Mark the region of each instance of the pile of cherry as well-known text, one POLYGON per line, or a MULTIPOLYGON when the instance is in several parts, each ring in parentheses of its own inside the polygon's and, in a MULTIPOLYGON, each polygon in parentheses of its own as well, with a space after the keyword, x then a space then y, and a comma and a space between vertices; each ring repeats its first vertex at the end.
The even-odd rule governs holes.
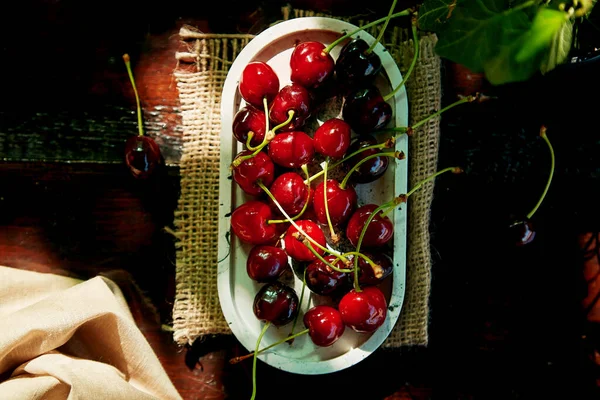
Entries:
POLYGON ((394 232, 392 220, 378 204, 358 204, 356 186, 374 182, 383 176, 392 160, 404 156, 394 151, 394 138, 388 135, 379 143, 378 136, 369 134, 388 125, 394 113, 374 82, 383 68, 376 52, 365 52, 369 47, 363 39, 356 38, 346 42, 335 62, 324 44, 314 41, 299 42, 291 52, 289 84, 279 87, 282 80, 268 63, 255 60, 244 67, 237 89, 245 102, 233 118, 232 135, 244 145, 231 164, 232 179, 249 197, 231 213, 231 231, 243 242, 252 246, 247 259, 247 273, 251 279, 262 284, 254 299, 253 312, 258 319, 277 326, 288 324, 299 315, 300 300, 295 290, 279 278, 295 264, 300 265, 298 276, 312 293, 332 299, 330 303, 314 305, 304 313, 303 322, 307 329, 295 335, 307 333, 316 346, 330 346, 340 338, 347 327, 361 333, 372 333, 382 325, 387 315, 387 299, 379 285, 392 274, 393 262, 388 250, 394 232), (312 132, 306 122, 333 98, 343 98, 342 108, 336 116, 327 118, 312 132), (346 252, 338 251, 342 242, 353 248, 346 252), (329 173, 340 178, 328 177, 329 173))

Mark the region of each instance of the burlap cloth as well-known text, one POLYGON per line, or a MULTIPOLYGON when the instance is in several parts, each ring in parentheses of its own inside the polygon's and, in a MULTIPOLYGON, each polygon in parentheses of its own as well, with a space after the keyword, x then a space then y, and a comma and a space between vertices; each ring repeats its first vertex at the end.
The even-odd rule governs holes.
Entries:
MULTIPOLYGON (((219 196, 220 93, 230 65, 240 51, 255 36, 247 34, 204 34, 190 26, 180 29, 180 38, 188 50, 177 52, 178 66, 174 73, 177 83, 182 112, 183 136, 183 150, 180 165, 181 191, 174 219, 177 244, 176 267, 176 294, 173 311, 174 340, 181 345, 193 343, 198 337, 209 334, 226 334, 231 332, 222 314, 217 289, 217 259, 219 196)), ((431 263, 429 225, 434 183, 428 183, 408 199, 407 278, 405 298, 399 321, 381 347, 396 348, 401 346, 428 345, 428 334, 431 263)), ((436 35, 422 35, 420 39, 420 55, 413 74, 406 84, 409 104, 409 120, 412 125, 441 107, 441 60, 434 52, 436 35)), ((421 127, 409 140, 409 187, 437 171, 439 133, 439 118, 434 118, 421 127)), ((405 29, 393 28, 391 23, 386 30, 383 43, 405 74, 412 59, 414 46, 405 29)), ((283 8, 283 19, 316 15, 325 16, 309 11, 283 8)), ((342 18, 359 26, 370 21, 353 21, 348 18, 342 18)), ((369 31, 376 38, 378 33, 369 31)))

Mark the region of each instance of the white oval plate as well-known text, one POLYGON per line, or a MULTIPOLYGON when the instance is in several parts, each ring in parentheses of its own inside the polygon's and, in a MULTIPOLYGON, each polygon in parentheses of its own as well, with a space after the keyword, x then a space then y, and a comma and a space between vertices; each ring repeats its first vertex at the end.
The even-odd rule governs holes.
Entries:
MULTIPOLYGON (((246 259, 251 246, 242 243, 230 232, 230 214, 238 206, 250 198, 231 179, 229 167, 235 156, 244 147, 232 135, 232 122, 236 112, 245 104, 238 91, 238 83, 243 69, 250 61, 266 61, 278 74, 281 87, 289 83, 289 59, 295 44, 301 41, 314 40, 328 45, 345 33, 354 32, 358 27, 346 22, 326 17, 303 17, 281 22, 267 29, 251 40, 235 59, 228 73, 222 92, 221 117, 219 241, 218 258, 218 294, 224 316, 235 336, 249 351, 253 351, 264 324, 255 317, 252 308, 254 297, 261 285, 251 280, 246 273, 246 259)), ((388 298, 388 311, 386 320, 382 326, 372 334, 358 334, 347 327, 341 339, 328 348, 315 346, 308 335, 302 335, 295 339, 292 345, 284 343, 258 355, 259 359, 276 368, 293 373, 312 375, 331 373, 351 366, 366 358, 382 344, 396 323, 402 307, 405 289, 406 249, 406 203, 389 215, 394 224, 394 269, 392 275, 382 287, 388 298)), ((391 162, 386 174, 374 183, 357 185, 359 204, 370 202, 381 204, 407 191, 407 159, 391 162)), ((383 70, 376 83, 384 96, 400 84, 403 78, 389 52, 379 43, 375 49, 382 62, 383 70)), ((389 102, 394 112, 394 117, 388 126, 408 126, 408 108, 406 92, 402 87, 389 102)), ((261 340, 260 349, 289 335, 293 322, 278 328, 272 325, 261 340)), ((323 301, 306 289, 294 332, 305 329, 302 320, 304 312, 312 305, 323 301)), ((397 138, 396 149, 408 155, 406 134, 397 138)), ((362 31, 352 36, 359 36, 371 45, 376 39, 366 32, 362 31)), ((292 285, 300 298, 302 288, 302 280, 294 279, 292 285)), ((335 61, 344 43, 334 48, 331 54, 335 61)))

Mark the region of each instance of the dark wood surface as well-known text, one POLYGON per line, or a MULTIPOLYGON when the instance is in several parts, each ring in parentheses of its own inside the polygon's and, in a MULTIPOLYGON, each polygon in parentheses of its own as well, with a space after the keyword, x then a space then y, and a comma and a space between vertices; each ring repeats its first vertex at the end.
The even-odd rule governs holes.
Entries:
MULTIPOLYGON (((228 365, 227 359, 244 351, 233 337, 201 343, 190 348, 178 348, 168 330, 174 293, 175 249, 170 230, 179 192, 178 160, 181 154, 181 130, 176 87, 172 76, 180 26, 187 23, 208 31, 259 31, 281 4, 242 2, 215 4, 216 10, 206 11, 201 5, 175 1, 152 9, 137 0, 125 8, 115 0, 95 6, 93 13, 77 1, 30 2, 15 3, 13 12, 2 14, 2 75, 5 79, 0 112, 0 265, 86 278, 105 273, 126 288, 136 284, 150 298, 156 313, 131 291, 127 291, 136 320, 184 399, 246 399, 251 394, 251 363, 228 365), (133 94, 120 56, 130 53, 143 106, 146 130, 160 144, 168 166, 151 182, 134 181, 122 163, 122 145, 137 129, 133 94)), ((289 398, 444 399, 473 399, 596 398, 598 372, 591 354, 599 342, 582 303, 588 292, 583 268, 598 257, 585 258, 583 237, 599 230, 600 168, 594 102, 581 101, 585 96, 598 94, 597 64, 573 73, 569 71, 502 88, 486 88, 497 100, 462 108, 443 116, 440 165, 462 165, 467 173, 451 182, 441 180, 436 187, 431 224, 433 256, 430 343, 427 347, 376 352, 354 367, 326 376, 302 376, 285 373, 258 363, 259 398, 289 398), (550 193, 534 219, 539 233, 530 247, 516 248, 503 241, 508 214, 528 212, 542 190, 548 173, 548 151, 537 135, 541 123, 547 124, 557 153, 557 169, 550 193)), ((456 79, 450 64, 444 64, 444 102, 452 101, 456 79)), ((296 2, 297 6, 340 9, 345 2, 296 2)))

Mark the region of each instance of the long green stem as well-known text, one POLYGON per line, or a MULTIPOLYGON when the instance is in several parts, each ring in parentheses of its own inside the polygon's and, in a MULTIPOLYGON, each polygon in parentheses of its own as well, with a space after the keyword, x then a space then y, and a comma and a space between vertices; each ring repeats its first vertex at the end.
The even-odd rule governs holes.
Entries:
POLYGON ((411 75, 418 59, 419 55, 419 39, 416 18, 413 18, 411 27, 413 39, 414 49, 414 53, 413 58, 409 67, 400 84, 391 92, 387 95, 383 97, 384 102, 390 99, 403 87, 405 83, 411 75))
POLYGON ((131 67, 130 58, 128 54, 124 54, 123 57, 126 67, 133 89, 135 96, 137 108, 138 130, 139 136, 144 136, 141 106, 139 95, 136 86, 133 74, 131 67))
POLYGON ((441 170, 433 174, 419 182, 409 191, 406 195, 407 198, 419 189, 426 183, 433 180, 438 176, 442 174, 447 172, 460 173, 463 171, 460 167, 448 167, 446 168, 441 170))
POLYGON ((547 183, 543 192, 537 203, 533 209, 527 214, 527 218, 531 219, 542 203, 548 191, 552 181, 555 168, 555 156, 552 144, 546 134, 546 127, 542 126, 540 130, 540 135, 544 140, 548 146, 550 152, 551 158, 551 167, 550 172, 547 183))
POLYGON ((270 323, 271 322, 267 321, 260 334, 257 340, 253 358, 252 376, 252 380, 253 388, 252 393, 251 400, 254 400, 256 397, 256 377, 257 355, 257 351, 258 353, 260 343, 270 324, 270 323))
POLYGON ((324 205, 327 223, 329 228, 330 232, 331 239, 334 244, 339 242, 339 238, 334 229, 329 212, 327 192, 327 173, 329 162, 329 156, 324 163, 323 170, 324 174, 323 183, 323 187, 324 205))
POLYGON ((256 354, 260 354, 282 343, 287 342, 296 338, 309 332, 310 330, 306 329, 280 340, 272 344, 257 351, 241 356, 235 357, 229 360, 229 364, 236 364, 248 358, 252 357, 256 354))
POLYGON ((382 40, 384 33, 391 18, 391 16, 396 5, 397 1, 398 0, 394 0, 391 6, 384 24, 380 31, 378 36, 376 40, 369 48, 365 53, 370 54, 374 49, 378 43, 382 40))
POLYGON ((347 173, 340 184, 340 189, 345 189, 348 181, 352 174, 362 165, 371 159, 379 157, 391 157, 395 158, 400 159, 404 158, 404 153, 399 151, 392 152, 381 152, 369 155, 361 160, 352 167, 347 173))

